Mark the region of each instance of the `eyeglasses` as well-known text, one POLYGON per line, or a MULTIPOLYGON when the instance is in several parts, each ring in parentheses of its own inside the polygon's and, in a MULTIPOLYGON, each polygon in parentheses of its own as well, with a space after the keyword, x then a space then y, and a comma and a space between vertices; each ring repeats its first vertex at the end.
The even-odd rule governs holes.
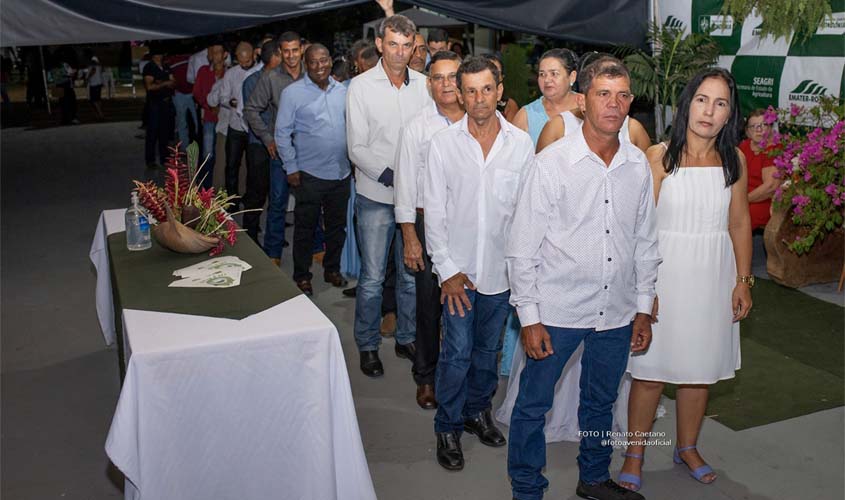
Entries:
POLYGON ((595 96, 600 100, 605 102, 611 99, 621 102, 626 103, 630 103, 635 97, 632 93, 628 92, 617 92, 614 96, 610 91, 606 90, 599 90, 595 92, 595 96))
POLYGON ((455 83, 457 80, 457 73, 451 73, 447 75, 437 74, 430 77, 433 83, 439 85, 443 85, 447 80, 451 83, 455 83))
POLYGON ((771 127, 769 124, 761 123, 759 124, 749 124, 745 127, 749 130, 757 131, 761 131, 767 129, 771 127))

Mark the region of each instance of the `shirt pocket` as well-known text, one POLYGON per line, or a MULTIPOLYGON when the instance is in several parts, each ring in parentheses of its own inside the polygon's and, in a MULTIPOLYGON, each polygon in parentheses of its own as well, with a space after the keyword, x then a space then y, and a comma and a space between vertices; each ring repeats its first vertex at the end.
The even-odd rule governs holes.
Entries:
POLYGON ((501 169, 497 169, 494 173, 493 191, 497 199, 501 202, 509 206, 515 205, 519 187, 520 174, 517 172, 501 169))

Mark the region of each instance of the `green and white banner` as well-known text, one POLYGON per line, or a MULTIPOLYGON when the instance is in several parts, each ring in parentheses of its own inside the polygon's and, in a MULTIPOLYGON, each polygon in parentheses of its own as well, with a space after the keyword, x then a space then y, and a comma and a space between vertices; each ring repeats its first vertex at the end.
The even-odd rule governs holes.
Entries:
POLYGON ((761 18, 754 13, 741 24, 728 16, 719 15, 723 0, 659 0, 656 14, 661 23, 672 26, 682 25, 696 33, 710 33, 722 48, 718 64, 734 74, 740 94, 742 115, 756 108, 771 106, 788 108, 790 104, 813 105, 821 95, 845 96, 845 0, 831 0, 833 19, 827 18, 822 26, 806 41, 800 42, 792 37, 786 38, 760 37, 761 18))

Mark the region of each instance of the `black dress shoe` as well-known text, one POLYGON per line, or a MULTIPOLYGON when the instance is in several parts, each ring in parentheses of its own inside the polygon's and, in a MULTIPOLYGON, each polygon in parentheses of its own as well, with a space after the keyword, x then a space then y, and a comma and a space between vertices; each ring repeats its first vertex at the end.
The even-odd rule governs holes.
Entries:
POLYGON ((644 496, 636 492, 627 489, 615 483, 611 478, 604 482, 591 485, 580 480, 575 493, 580 497, 592 500, 645 500, 644 496))
POLYGON ((455 471, 462 470, 464 466, 464 461, 459 436, 454 432, 444 432, 442 433, 436 433, 437 439, 437 449, 436 454, 438 463, 447 470, 455 471))
POLYGON ((422 384, 417 386, 416 401, 420 408, 427 410, 436 409, 437 405, 435 397, 434 386, 431 384, 422 384))
POLYGON ((415 342, 411 342, 403 345, 396 342, 395 345, 395 353, 397 357, 404 358, 409 360, 413 362, 415 358, 416 353, 415 342))
POLYGON ((356 287, 352 287, 347 289, 342 290, 342 295, 346 296, 347 297, 356 297, 357 293, 357 285, 356 287))
POLYGON ((343 287, 347 285, 348 281, 344 278, 340 272, 333 271, 331 272, 324 272, 324 281, 331 284, 336 287, 343 287))
POLYGON ((378 351, 360 351, 360 366, 361 370, 366 376, 373 377, 378 377, 383 376, 384 372, 383 366, 378 355, 378 351))
POLYGON ((473 417, 464 421, 464 430, 478 437, 482 444, 493 447, 500 447, 506 445, 506 440, 503 435, 494 424, 490 410, 486 410, 473 417))
POLYGON ((307 296, 313 296, 313 290, 312 285, 310 280, 305 279, 296 282, 297 287, 307 296))

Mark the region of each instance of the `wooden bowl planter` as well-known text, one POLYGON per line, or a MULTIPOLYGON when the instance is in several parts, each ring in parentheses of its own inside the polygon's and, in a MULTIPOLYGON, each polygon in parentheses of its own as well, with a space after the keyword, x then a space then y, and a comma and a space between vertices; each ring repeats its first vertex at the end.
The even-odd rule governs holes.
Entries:
POLYGON ((845 258, 845 232, 841 227, 830 233, 823 239, 815 243, 810 251, 800 256, 789 250, 785 242, 794 241, 796 236, 801 234, 801 228, 792 223, 791 212, 784 210, 775 210, 764 231, 764 242, 767 253, 767 272, 774 281, 787 287, 798 288, 812 284, 834 282, 838 281, 842 275, 845 258))

